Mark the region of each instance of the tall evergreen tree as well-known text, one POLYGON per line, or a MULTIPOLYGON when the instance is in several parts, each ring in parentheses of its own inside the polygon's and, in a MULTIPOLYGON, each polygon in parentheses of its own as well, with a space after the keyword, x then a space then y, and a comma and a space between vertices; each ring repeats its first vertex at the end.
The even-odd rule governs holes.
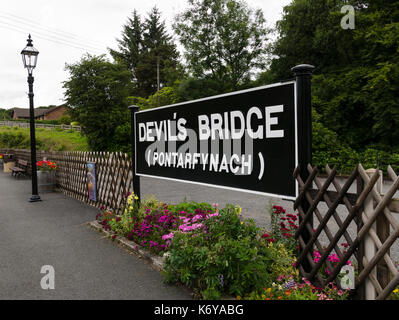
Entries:
POLYGON ((111 49, 109 49, 111 56, 116 60, 125 64, 132 74, 132 80, 137 82, 137 77, 136 72, 137 66, 140 60, 140 54, 142 50, 143 42, 143 27, 140 16, 138 15, 136 10, 133 10, 133 18, 128 18, 127 24, 123 26, 122 39, 117 39, 119 51, 111 49))
POLYGON ((171 36, 167 32, 165 24, 162 20, 160 12, 155 6, 150 12, 143 22, 135 10, 133 13, 133 17, 128 20, 128 24, 124 26, 122 34, 122 39, 118 40, 119 46, 119 51, 110 49, 110 52, 114 59, 121 61, 127 66, 132 73, 132 78, 136 89, 134 94, 145 98, 155 93, 158 89, 158 80, 160 88, 174 82, 179 76, 179 54, 171 36))

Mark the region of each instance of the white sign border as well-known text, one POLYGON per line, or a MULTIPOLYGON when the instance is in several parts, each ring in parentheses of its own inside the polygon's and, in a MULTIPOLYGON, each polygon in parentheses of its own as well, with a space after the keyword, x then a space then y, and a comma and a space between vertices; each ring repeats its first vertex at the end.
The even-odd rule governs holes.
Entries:
MULTIPOLYGON (((295 167, 298 167, 298 132, 297 109, 297 89, 296 80, 286 81, 263 86, 227 93, 184 102, 174 104, 151 109, 141 110, 134 114, 134 128, 136 140, 137 140, 136 123, 136 114, 154 111, 162 109, 174 107, 213 99, 256 91, 270 88, 292 84, 294 85, 294 94, 295 138, 295 167)), ((237 188, 220 185, 192 181, 188 180, 143 174, 137 172, 137 162, 135 158, 134 163, 135 176, 151 178, 199 185, 234 191, 236 191, 277 198, 285 200, 295 201, 299 193, 299 188, 298 181, 295 180, 295 189, 296 196, 294 197, 283 195, 268 193, 240 188, 237 188)), ((135 146, 135 156, 137 153, 137 145, 134 140, 135 146)))

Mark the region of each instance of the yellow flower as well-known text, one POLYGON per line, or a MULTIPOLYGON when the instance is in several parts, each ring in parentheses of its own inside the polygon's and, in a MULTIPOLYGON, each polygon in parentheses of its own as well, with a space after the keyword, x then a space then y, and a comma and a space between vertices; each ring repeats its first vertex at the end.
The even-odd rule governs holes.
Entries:
POLYGON ((138 196, 134 196, 134 200, 138 200, 139 199, 138 196))
POLYGON ((237 296, 236 298, 237 300, 241 300, 241 296, 237 296))
POLYGON ((398 293, 399 292, 399 288, 398 288, 394 290, 393 289, 393 293, 398 293))
POLYGON ((268 293, 272 292, 271 291, 271 288, 270 287, 265 291, 268 293))
POLYGON ((242 209, 240 206, 236 206, 235 209, 236 214, 239 215, 241 214, 242 210, 242 209))
POLYGON ((129 210, 133 210, 133 206, 131 206, 130 205, 129 210))

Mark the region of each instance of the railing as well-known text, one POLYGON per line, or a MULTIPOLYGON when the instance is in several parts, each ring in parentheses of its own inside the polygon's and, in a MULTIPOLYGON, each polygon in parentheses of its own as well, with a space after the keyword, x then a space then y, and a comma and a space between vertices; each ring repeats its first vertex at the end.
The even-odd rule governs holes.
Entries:
MULTIPOLYGON (((56 129, 67 130, 72 130, 76 131, 81 132, 81 127, 79 126, 66 125, 64 124, 59 125, 47 124, 39 123, 35 123, 35 128, 43 128, 52 130, 56 129)), ((29 128, 30 124, 26 122, 12 121, 0 121, 0 126, 14 127, 25 128, 29 128)))

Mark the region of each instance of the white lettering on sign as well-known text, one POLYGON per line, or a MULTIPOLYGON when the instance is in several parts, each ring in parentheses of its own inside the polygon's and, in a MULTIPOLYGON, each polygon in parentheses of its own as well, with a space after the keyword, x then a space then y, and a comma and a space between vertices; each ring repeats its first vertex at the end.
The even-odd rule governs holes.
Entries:
POLYGON ((225 155, 220 157, 219 154, 188 153, 170 152, 153 152, 150 164, 152 166, 157 165, 163 167, 181 168, 193 170, 200 164, 203 170, 209 169, 209 171, 218 172, 223 172, 244 175, 250 175, 253 170, 252 155, 241 155, 233 154, 230 158, 225 155))
MULTIPOLYGON (((208 115, 198 115, 198 136, 200 141, 209 140, 239 140, 243 138, 246 131, 251 139, 257 139, 284 138, 284 130, 278 130, 274 127, 280 124, 278 114, 284 112, 284 105, 277 105, 275 106, 268 106, 264 108, 264 116, 261 109, 255 106, 249 109, 246 114, 237 110, 222 113, 215 113, 208 115), (257 124, 253 125, 253 120, 256 120, 257 124)), ((173 120, 150 121, 138 124, 138 133, 140 142, 149 141, 147 142, 160 141, 185 141, 187 138, 187 127, 186 129, 187 120, 183 118, 176 119, 176 113, 174 113, 173 120)))

